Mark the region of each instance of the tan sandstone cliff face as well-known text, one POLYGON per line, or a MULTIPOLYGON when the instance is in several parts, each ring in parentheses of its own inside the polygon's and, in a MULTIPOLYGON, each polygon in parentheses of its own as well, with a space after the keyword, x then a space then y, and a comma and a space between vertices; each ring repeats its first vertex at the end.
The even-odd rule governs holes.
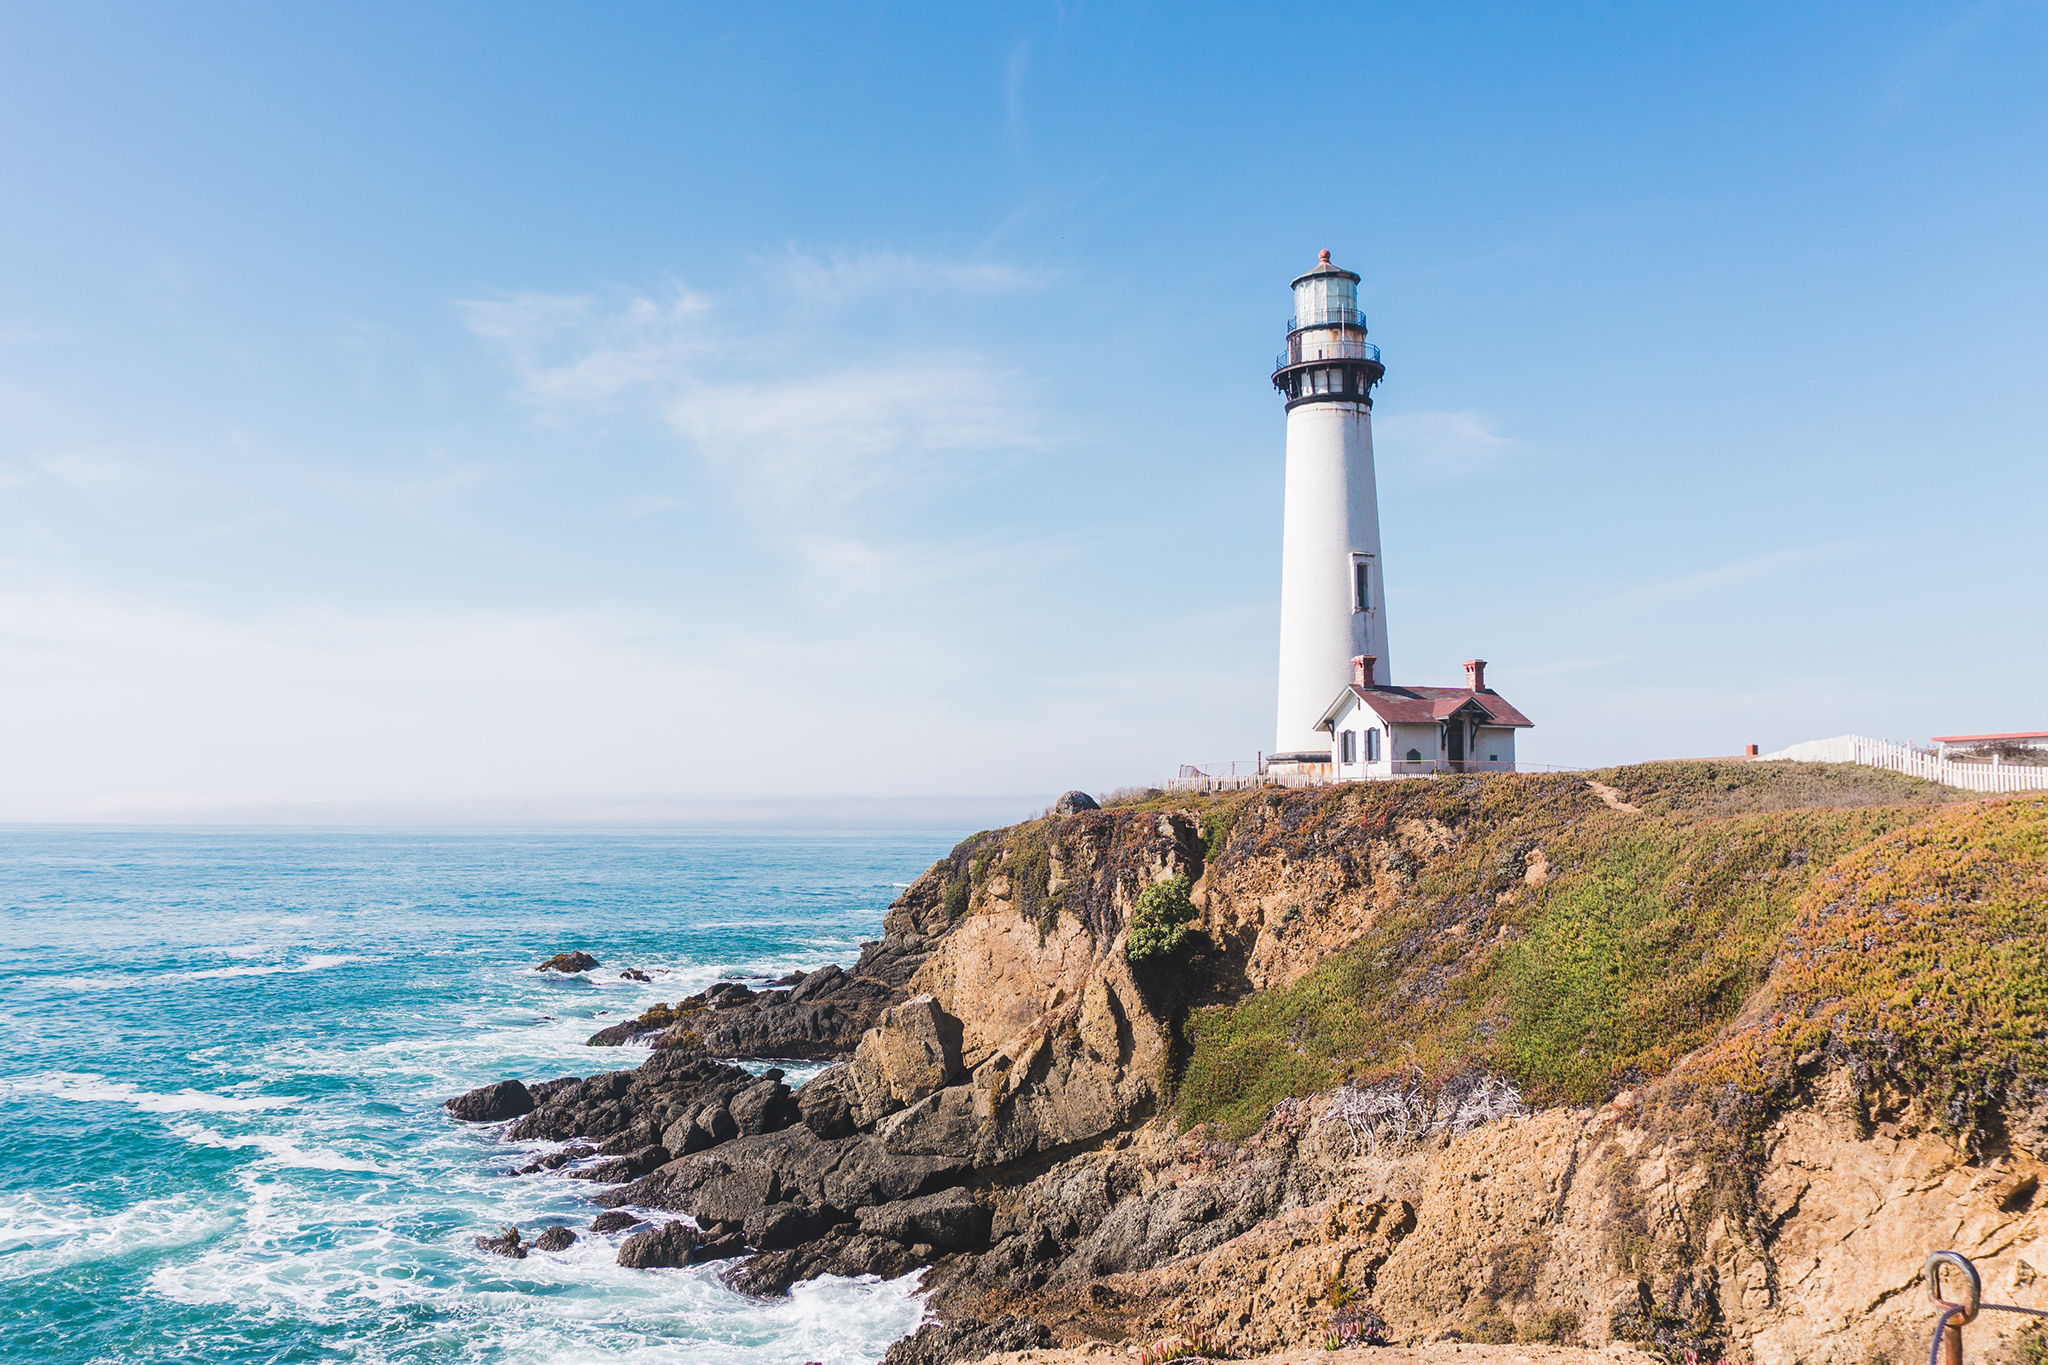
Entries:
POLYGON ((958 1032, 958 1071, 944 1086, 897 1084, 898 1070, 929 1076, 934 1068, 918 1064, 933 1048, 906 1030, 924 1015, 902 1006, 862 1041, 852 1069, 857 1092, 896 1097, 858 1111, 894 1152, 913 1155, 971 1151, 978 1167, 996 1167, 1036 1153, 1082 1143, 1141 1122, 1157 1108, 1171 1044, 1168 1021, 1150 1007, 1124 956, 1122 922, 1143 888, 1177 876, 1199 876, 1199 843, 1187 816, 1160 816, 1133 830, 1098 815, 1070 820, 1072 837, 1048 839, 1045 903, 1027 909, 1020 894, 1024 871, 1006 861, 987 873, 956 921, 942 915, 943 898, 925 887, 946 865, 927 873, 890 914, 889 932, 919 934, 931 942, 931 954, 911 979, 912 1005, 927 997, 958 1032), (1062 908, 1085 891, 1085 917, 1062 908))
MULTIPOLYGON (((1181 1193, 1228 1180, 1230 1164, 1277 1153, 1297 1172, 1318 1169, 1328 1196, 1268 1220, 1212 1249, 1147 1270, 1058 1283, 1039 1293, 989 1302, 988 1311, 1032 1311, 1073 1339, 1151 1340, 1194 1327, 1241 1355, 1318 1342, 1329 1330, 1331 1277, 1365 1290, 1397 1339, 1413 1343, 1506 1330, 1603 1346, 1645 1329, 1647 1315, 1674 1324, 1718 1304, 1730 1358, 1770 1365, 1867 1365, 1923 1359, 1933 1318, 1918 1278, 1927 1253, 1949 1247, 1978 1261, 1987 1299, 2048 1308, 2048 1225, 2032 1206, 2044 1163, 2030 1151, 1971 1161, 1938 1136, 1860 1113, 1841 1077, 1828 1077, 1828 1101, 1787 1115, 1771 1128, 1757 1223, 1733 1227, 1712 1196, 1713 1172, 1686 1139, 1655 1139, 1627 1103, 1498 1120, 1450 1141, 1374 1155, 1347 1124, 1311 1117, 1292 1134, 1267 1131, 1228 1156, 1187 1138, 1152 1137, 1148 1187, 1181 1193)), ((1991 1357, 2027 1320, 1988 1312, 1969 1328, 1970 1359, 1991 1357)))

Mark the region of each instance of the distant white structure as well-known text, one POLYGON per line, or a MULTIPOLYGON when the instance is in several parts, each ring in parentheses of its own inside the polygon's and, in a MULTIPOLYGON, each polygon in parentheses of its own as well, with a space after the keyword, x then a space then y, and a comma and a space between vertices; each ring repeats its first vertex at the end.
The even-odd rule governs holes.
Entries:
POLYGON ((1286 400, 1287 422, 1277 732, 1273 761, 1284 764, 1328 762, 1328 739, 1315 728, 1330 700, 1348 685, 1353 657, 1374 659, 1374 682, 1385 683, 1391 678, 1372 439, 1370 390, 1384 375, 1377 347, 1366 340, 1366 317, 1357 305, 1358 274, 1334 266, 1326 249, 1315 268, 1293 280, 1294 313, 1271 381, 1286 400))
POLYGON ((1997 762, 2004 751, 2022 754, 2026 751, 2037 751, 2048 758, 2048 732, 2011 732, 1931 737, 1942 758, 1997 762))
POLYGON ((2010 792, 2048 789, 2048 766, 1953 761, 1937 753, 1908 745, 1857 735, 1847 735, 1828 739, 1803 742, 1758 757, 1756 762, 1779 761, 1864 764, 1966 789, 1987 792, 2010 792))

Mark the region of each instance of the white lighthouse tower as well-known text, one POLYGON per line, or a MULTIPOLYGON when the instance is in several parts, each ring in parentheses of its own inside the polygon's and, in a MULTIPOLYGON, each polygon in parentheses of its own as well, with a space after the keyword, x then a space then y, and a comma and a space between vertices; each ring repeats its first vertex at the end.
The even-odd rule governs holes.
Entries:
POLYGON ((1276 762, 1329 763, 1330 739, 1316 728, 1331 700, 1352 683, 1354 657, 1372 658, 1370 684, 1391 681, 1373 454, 1370 390, 1384 375, 1377 347, 1366 340, 1366 317, 1357 305, 1358 274, 1338 268, 1324 249, 1317 267, 1293 280, 1294 312, 1272 381, 1286 401, 1287 424, 1276 762))

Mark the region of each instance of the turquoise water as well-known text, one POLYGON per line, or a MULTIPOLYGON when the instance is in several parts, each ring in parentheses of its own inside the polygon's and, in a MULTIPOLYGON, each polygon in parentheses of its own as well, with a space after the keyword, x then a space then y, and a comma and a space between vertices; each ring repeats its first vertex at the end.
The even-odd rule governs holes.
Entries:
POLYGON ((582 1040, 607 1021, 698 990, 718 976, 852 962, 895 893, 953 842, 943 834, 112 832, 0 831, 4 1060, 0 1067, 0 1357, 43 1362, 734 1362, 870 1362, 921 1317, 912 1284, 823 1280, 769 1305, 727 1291, 712 1267, 641 1273, 614 1265, 617 1237, 589 1235, 589 1183, 504 1174, 547 1146, 515 1147, 444 1117, 441 1100, 484 1081, 588 1073, 637 1063, 643 1052, 586 1049, 582 1040), (513 1263, 475 1250, 477 1234, 556 1221, 579 1229, 577 1246, 513 1263), (582 947, 604 962, 585 979, 534 972, 543 956, 582 947), (650 985, 619 980, 628 966, 656 976, 650 985))

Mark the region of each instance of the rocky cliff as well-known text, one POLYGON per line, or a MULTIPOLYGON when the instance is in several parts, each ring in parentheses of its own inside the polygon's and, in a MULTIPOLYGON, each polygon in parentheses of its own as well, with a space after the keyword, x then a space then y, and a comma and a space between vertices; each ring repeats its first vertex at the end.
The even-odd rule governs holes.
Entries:
MULTIPOLYGON (((638 1033, 658 1048, 638 1070, 524 1088, 532 1113, 512 1114, 500 1086, 464 1098, 463 1117, 515 1119, 512 1134, 585 1146, 564 1173, 609 1182, 598 1203, 671 1221, 669 1261, 730 1257, 734 1284, 767 1295, 817 1273, 901 1273, 923 1264, 939 1324, 903 1346, 904 1359, 933 1362, 1057 1339, 1068 1346, 1189 1336, 1206 1352, 1242 1354, 1377 1340, 1632 1344, 1677 1358, 1903 1362, 1925 1346, 1919 1260, 1939 1245, 1985 1258, 1992 1294, 2025 1304, 2048 1247, 2032 1210, 2048 1139, 2048 801, 1975 801, 1869 769, 1672 763, 1577 777, 1479 776, 1087 809, 968 839, 906 890, 855 967, 727 1003, 690 1001, 638 1033), (1182 879, 1200 916, 1174 951, 1132 962, 1128 924, 1146 890, 1182 879), (706 1054, 845 1058, 798 1090, 709 1060, 706 1054)), ((2010 1325, 1985 1319, 1972 1328, 1973 1356, 2010 1325)))

